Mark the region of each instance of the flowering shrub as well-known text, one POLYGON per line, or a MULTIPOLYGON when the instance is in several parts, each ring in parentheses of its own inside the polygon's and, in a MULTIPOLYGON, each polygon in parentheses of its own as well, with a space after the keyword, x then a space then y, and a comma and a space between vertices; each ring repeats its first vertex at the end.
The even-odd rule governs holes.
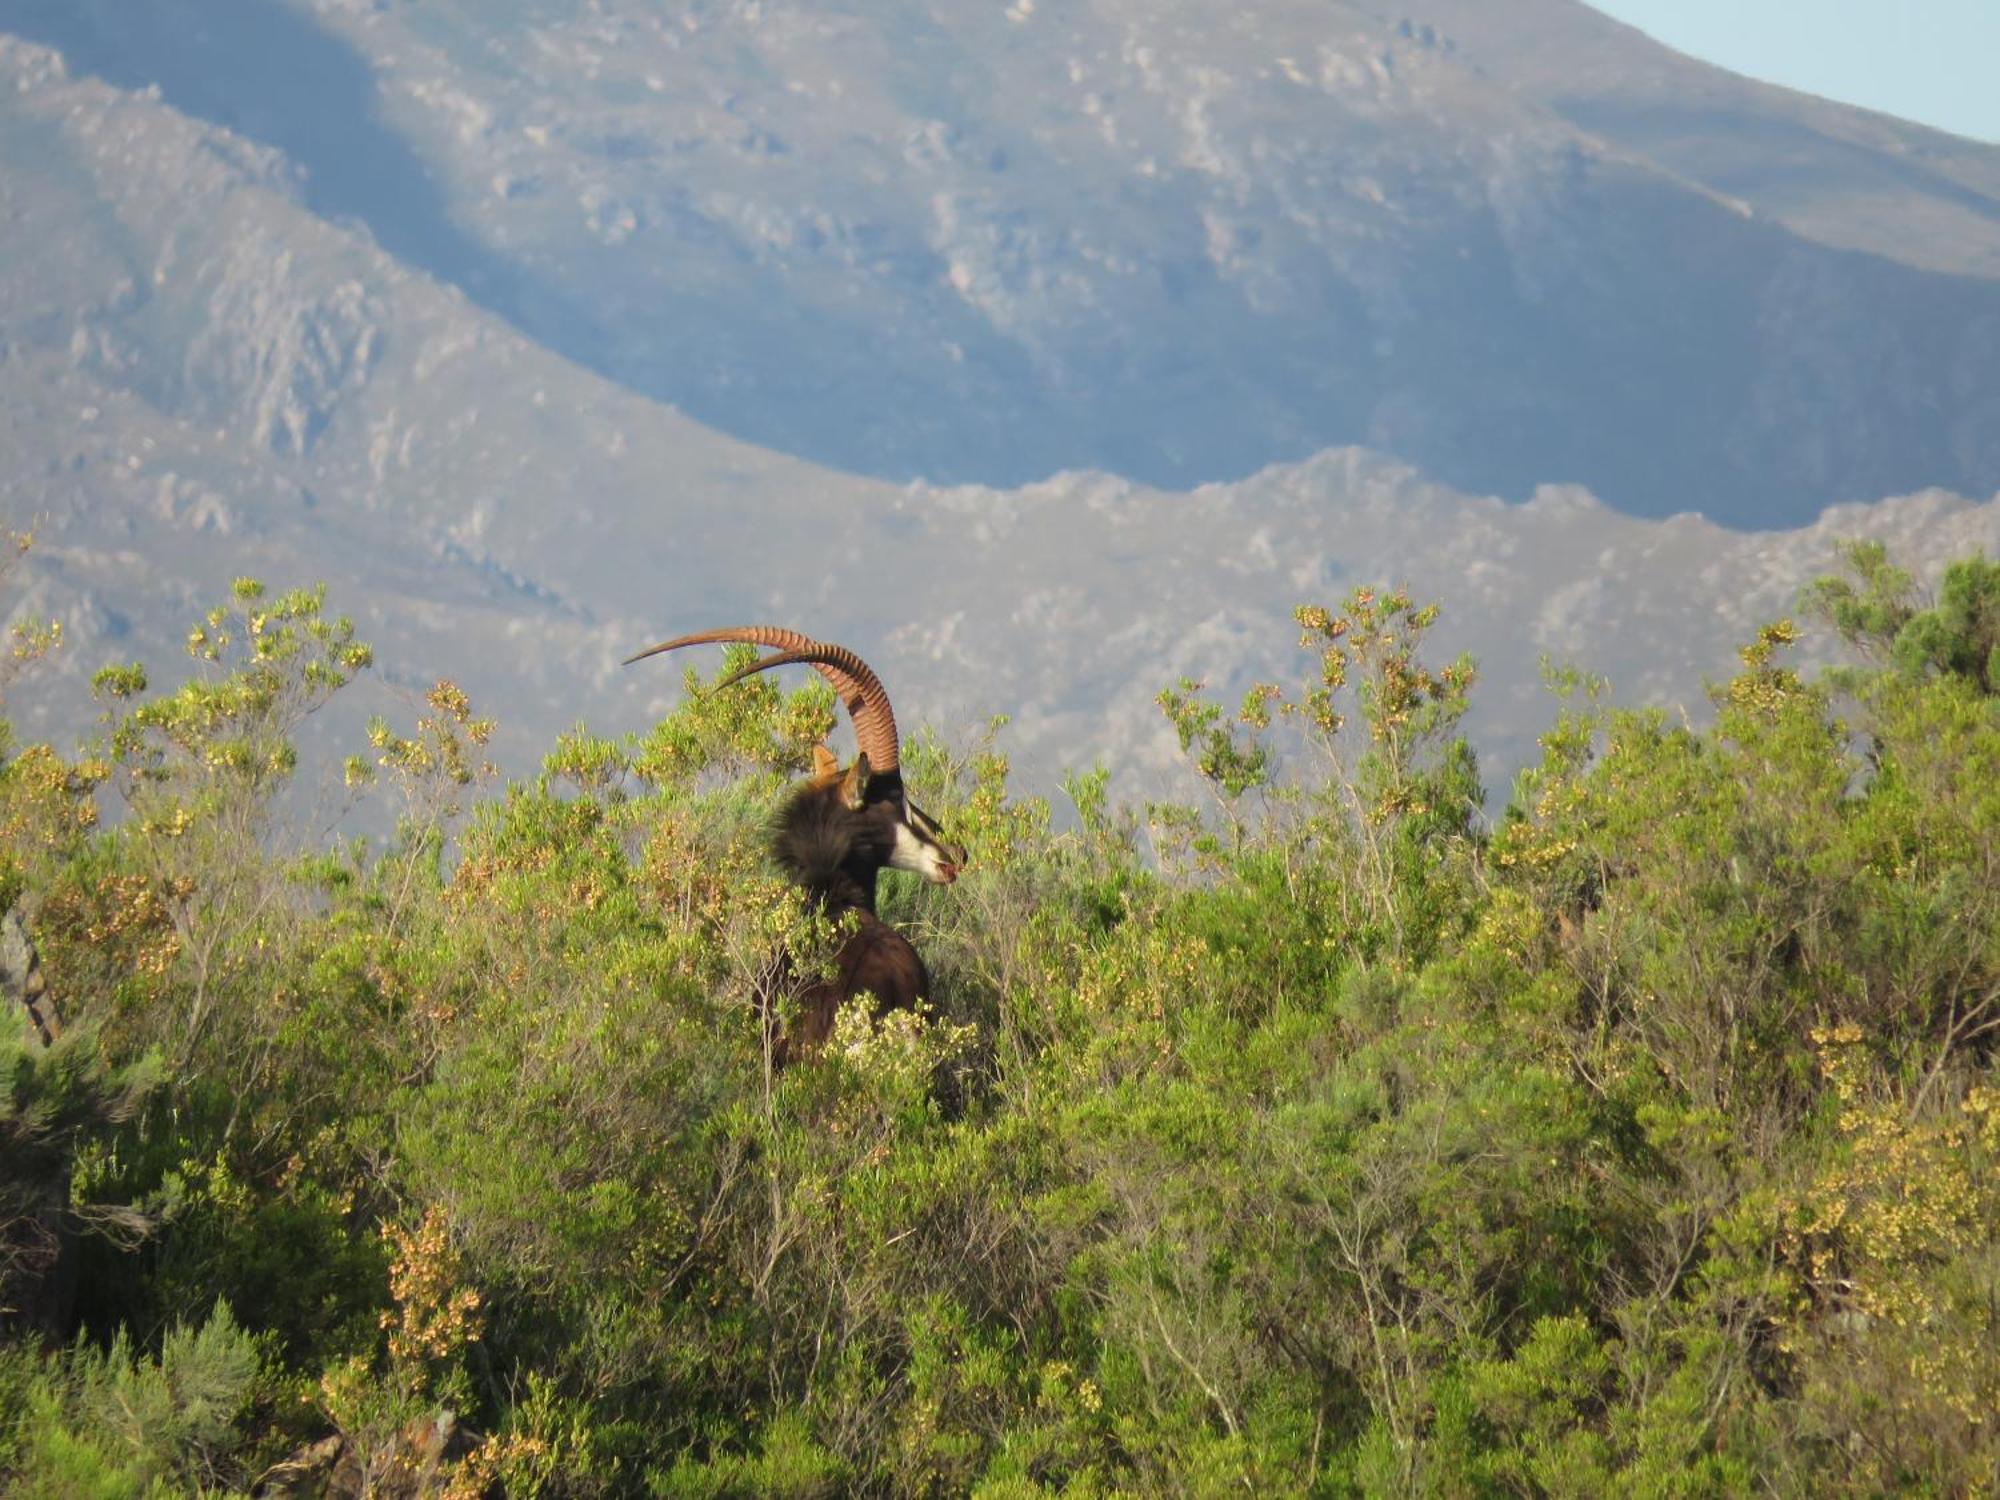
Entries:
MULTIPOLYGON (((77 757, 9 743, 0 766, 0 883, 34 931, 70 1031, 56 1050, 10 1034, 0 1052, 0 1203, 27 1206, 0 1239, 0 1317, 49 1263, 26 1221, 66 1195, 84 1341, 44 1359, 23 1328, 0 1343, 0 1488, 26 1493, 234 1492, 320 1453, 328 1483, 391 1493, 598 1495, 1480 1494, 1990 1493, 2000 1402, 2000 707, 1988 673, 1990 566, 1960 566, 1936 608, 1868 550, 1809 599, 1871 662, 1827 681, 1787 665, 1800 626, 1760 632, 1704 729, 1608 706, 1599 686, 1568 675, 1540 757, 1490 823, 1461 725, 1473 666, 1425 661, 1435 607, 1383 590, 1300 611, 1301 682, 1257 685, 1232 713, 1187 681, 1160 697, 1205 802, 1113 808, 1100 771, 1070 780, 1073 819, 1011 791, 997 722, 968 744, 913 737, 905 773, 972 855, 949 890, 885 876, 881 907, 924 951, 935 985, 923 1015, 849 1007, 814 1062, 775 1070, 767 1045, 779 956, 812 974, 840 938, 762 859, 767 810, 834 721, 823 687, 785 695, 766 677, 690 703, 637 740, 566 734, 533 778, 495 787, 488 720, 448 681, 403 725, 377 721, 351 763, 355 795, 392 797, 400 831, 380 847, 285 848, 272 816, 318 708, 373 659, 313 590, 274 596, 246 580, 189 635, 196 679, 159 694, 138 664, 103 672, 104 739, 77 757)), ((16 646, 13 693, 29 691, 47 632, 16 646)))

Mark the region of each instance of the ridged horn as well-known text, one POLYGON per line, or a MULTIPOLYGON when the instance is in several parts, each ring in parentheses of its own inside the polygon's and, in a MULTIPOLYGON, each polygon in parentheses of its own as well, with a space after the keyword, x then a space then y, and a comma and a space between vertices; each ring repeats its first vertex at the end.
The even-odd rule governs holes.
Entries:
POLYGON ((813 665, 834 688, 854 723, 858 748, 868 755, 872 771, 879 775, 898 769, 898 734, 888 696, 878 677, 859 656, 844 647, 820 642, 790 629, 766 626, 745 626, 695 633, 652 646, 627 659, 626 664, 688 645, 730 642, 779 647, 777 652, 734 673, 716 685, 717 690, 745 677, 783 664, 798 663, 813 665))

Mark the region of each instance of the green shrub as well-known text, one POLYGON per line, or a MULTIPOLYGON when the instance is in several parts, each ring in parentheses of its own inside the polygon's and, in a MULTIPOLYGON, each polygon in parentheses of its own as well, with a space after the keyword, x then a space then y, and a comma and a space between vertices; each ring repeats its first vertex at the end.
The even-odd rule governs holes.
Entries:
POLYGON ((255 1402, 269 1394, 263 1341, 239 1327, 225 1304, 219 1303, 199 1328, 179 1324, 167 1332, 156 1357, 139 1355, 123 1332, 103 1351, 80 1343, 62 1357, 33 1370, 24 1351, 8 1355, 10 1369, 0 1382, 14 1386, 5 1451, 12 1474, 8 1493, 35 1496, 134 1496, 242 1486, 249 1476, 244 1463, 255 1447, 248 1418, 255 1402))
POLYGON ((245 1487, 274 1459, 331 1437, 350 1467, 386 1479, 441 1433, 435 1483, 506 1495, 920 1495, 1984 1493, 1997 1483, 1995 1038, 2000 1038, 2000 707, 1983 656, 1993 564, 1955 564, 1932 604, 1880 552, 1813 600, 1871 666, 1815 681, 1788 665, 1792 626, 1761 631, 1703 727, 1609 707, 1599 687, 1567 675, 1541 753, 1490 828, 1461 726, 1472 668, 1424 661, 1434 610, 1393 592, 1300 611, 1305 681, 1253 688, 1232 714, 1187 682, 1161 698, 1204 804, 1112 808, 1101 770, 1068 781, 1073 819, 1011 790, 997 722, 965 746, 913 735, 905 772, 972 855, 950 890, 886 877, 881 907, 925 952, 935 990, 925 1019, 848 1013, 818 1063, 772 1072, 760 1010, 779 949, 806 965, 828 940, 762 859, 766 811, 833 720, 829 695, 758 680, 690 702, 636 741, 565 734, 532 780, 490 789, 486 720, 442 682, 407 725, 375 724, 352 769, 357 795, 389 798, 399 832, 377 847, 285 848, 274 817, 309 717, 367 658, 312 592, 271 600, 249 584, 196 629, 197 681, 153 696, 143 669, 106 672, 107 740, 80 760, 9 742, 0 771, 0 878, 28 910, 73 1030, 54 1050, 0 1038, 0 1208, 71 1206, 92 1341, 45 1353, 21 1331, 0 1344, 0 1485, 10 1493, 127 1495, 245 1487))

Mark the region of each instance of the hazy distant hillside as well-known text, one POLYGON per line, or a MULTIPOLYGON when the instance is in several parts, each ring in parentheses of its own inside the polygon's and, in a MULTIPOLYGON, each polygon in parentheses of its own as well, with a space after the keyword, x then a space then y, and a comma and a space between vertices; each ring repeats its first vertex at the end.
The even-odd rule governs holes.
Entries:
POLYGON ((1992 278, 2000 275, 2000 151, 1993 146, 1740 77, 1652 44, 1631 29, 1570 0, 1415 0, 1376 0, 1367 7, 1385 20, 1419 14, 1459 43, 1466 60, 1605 141, 1738 201, 1810 239, 1925 269, 1992 278))
POLYGON ((1700 511, 1734 525, 1798 524, 1831 503, 1938 485, 1983 495, 2000 483, 2000 152, 1752 84, 1686 61, 1569 0, 1394 0, 950 5, 931 1, 693 4, 322 0, 4 0, 0 24, 67 49, 76 65, 287 150, 316 212, 359 219, 391 253, 450 282, 552 349, 741 438, 858 473, 1009 485, 1080 467, 1170 486, 1229 477, 1347 443, 1393 452, 1455 487, 1521 499, 1543 482, 1580 482, 1627 513, 1700 511))
POLYGON ((994 713, 1012 714, 1018 759, 1043 785, 1057 768, 1102 759, 1133 776, 1169 758, 1151 694, 1181 672, 1232 686, 1288 669, 1288 607, 1373 579, 1401 580, 1447 603, 1441 645, 1475 649, 1489 672, 1477 726, 1501 767, 1544 722, 1535 665, 1545 651, 1615 675, 1627 696, 1688 699, 1760 617, 1784 610, 1840 534, 1886 534, 1922 560, 2000 543, 2000 507, 1935 496, 1834 512, 1805 533, 1737 533, 1695 518, 1642 522, 1560 487, 1521 507, 1464 494, 1397 457, 1349 447, 1179 495, 1100 473, 1066 472, 1024 488, 896 486, 842 474, 733 439, 548 350, 424 267, 425 245, 323 210, 296 160, 149 95, 88 78, 43 45, 4 38, 0 58, 0 510, 15 525, 43 517, 42 539, 5 606, 61 616, 69 633, 56 673, 6 705, 25 732, 69 735, 91 722, 81 682, 104 661, 142 658, 172 681, 187 623, 237 574, 288 584, 323 577, 380 651, 390 693, 452 675, 502 720, 513 768, 579 717, 609 732, 637 728, 678 689, 673 667, 620 671, 619 657, 669 632, 760 617, 805 624, 861 647, 893 684, 906 717, 967 731, 994 713))

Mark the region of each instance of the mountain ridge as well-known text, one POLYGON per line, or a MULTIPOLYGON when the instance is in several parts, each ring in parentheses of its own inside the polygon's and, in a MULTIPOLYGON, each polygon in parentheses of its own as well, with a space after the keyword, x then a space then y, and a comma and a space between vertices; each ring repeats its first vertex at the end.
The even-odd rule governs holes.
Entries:
POLYGON ((1883 535, 1922 565, 2000 541, 2000 503, 1917 499, 1829 511, 1804 531, 1742 532, 1687 518, 1661 523, 1626 516, 1573 486, 1539 486, 1524 504, 1460 492, 1409 461, 1349 445, 1261 467, 1242 480, 1169 492, 1101 471, 1064 471, 1025 487, 893 485, 816 466, 730 437, 539 347, 472 300, 390 255, 362 226, 316 215, 289 159, 141 92, 70 74, 48 48, 0 41, 0 257, 0 435, 16 461, 0 479, 0 502, 17 525, 46 515, 44 541, 17 573, 10 611, 62 617, 70 643, 52 672, 8 705, 24 734, 74 736, 94 721, 83 683, 104 661, 141 656, 165 681, 188 624, 244 572, 284 585, 324 578, 385 663, 380 680, 353 697, 357 711, 399 712, 436 677, 454 677, 503 722, 502 759, 518 771, 579 717, 608 732, 640 728, 673 699, 679 676, 616 666, 633 648, 681 629, 758 617, 805 625, 864 650, 914 721, 970 727, 1003 712, 1031 785, 1096 759, 1118 767, 1127 793, 1153 784, 1176 759, 1151 695, 1183 673, 1227 686, 1287 671, 1290 606, 1368 582, 1405 583, 1446 605, 1439 643, 1488 657, 1476 726, 1496 768, 1520 763, 1545 718, 1535 659, 1549 651, 1608 674, 1630 696, 1698 703, 1701 674, 1726 670, 1731 648, 1829 561, 1838 534, 1883 535))
MULTIPOLYGON (((702 5, 675 19, 627 5, 261 5, 272 63, 237 67, 215 7, 156 0, 137 39, 126 8, 89 0, 8 0, 0 18, 69 41, 130 81, 149 73, 305 153, 307 196, 570 358, 732 434, 856 474, 1006 484, 1089 467, 1176 489, 1355 442, 1402 454, 1462 489, 1522 498, 1542 482, 1580 482, 1634 514, 1699 507, 1740 527, 1805 521, 1829 503, 1940 485, 1980 494, 2000 484, 2000 284, 1965 267, 2000 264, 2000 197, 1909 264, 1852 248, 1894 246, 1867 215, 1938 220, 1951 206, 1918 182, 1831 233, 1832 195, 1724 175, 1631 120, 1580 119, 1608 90, 1561 95, 1531 70, 1594 47, 1660 89, 1717 91, 1728 110, 1826 122, 1873 142, 1870 172, 1918 137, 1692 65, 1575 5, 1306 6, 1272 0, 1222 16, 1187 5, 1087 4, 965 17, 916 0, 827 7, 702 5), (294 95, 359 133, 285 122, 294 95)), ((2000 184, 2000 149, 1957 144, 1950 159, 2000 184)))

